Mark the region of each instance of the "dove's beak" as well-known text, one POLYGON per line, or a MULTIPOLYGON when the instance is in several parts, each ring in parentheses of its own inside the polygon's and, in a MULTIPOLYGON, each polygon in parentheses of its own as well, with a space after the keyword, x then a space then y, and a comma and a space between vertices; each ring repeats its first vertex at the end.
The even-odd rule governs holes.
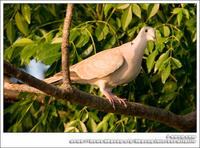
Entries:
POLYGON ((151 38, 152 41, 156 41, 156 36, 152 35, 151 38))

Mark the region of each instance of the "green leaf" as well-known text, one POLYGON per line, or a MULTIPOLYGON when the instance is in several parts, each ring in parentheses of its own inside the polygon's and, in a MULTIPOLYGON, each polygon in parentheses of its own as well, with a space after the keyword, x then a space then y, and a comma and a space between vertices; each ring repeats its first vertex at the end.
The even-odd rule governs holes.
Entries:
POLYGON ((81 35, 80 30, 76 29, 72 29, 70 32, 69 42, 70 40, 70 42, 74 41, 77 37, 81 35))
POLYGON ((9 21, 6 27, 6 34, 8 39, 11 45, 13 43, 16 37, 16 33, 13 20, 12 20, 10 21, 9 21))
POLYGON ((21 60, 21 64, 28 64, 30 61, 31 57, 35 57, 34 56, 36 52, 37 46, 37 44, 32 44, 25 46, 22 50, 20 56, 21 60))
POLYGON ((77 128, 73 127, 67 127, 69 128, 65 128, 64 131, 65 132, 79 132, 79 130, 77 128))
POLYGON ((62 37, 54 37, 51 43, 53 44, 62 43, 62 37))
POLYGON ((169 82, 166 82, 163 88, 162 92, 166 93, 175 92, 177 89, 177 83, 172 81, 167 81, 169 82))
POLYGON ((47 9, 49 10, 52 15, 56 17, 57 16, 56 9, 55 5, 51 5, 53 4, 49 5, 48 5, 47 9))
POLYGON ((154 73, 158 70, 163 63, 169 56, 169 51, 167 51, 167 52, 162 54, 156 62, 154 69, 154 73))
POLYGON ((60 50, 61 46, 60 44, 56 44, 44 43, 45 44, 38 45, 38 47, 37 51, 36 56, 35 55, 36 60, 40 61, 47 65, 51 65, 52 64, 56 61, 59 60, 61 55, 60 50))
POLYGON ((123 12, 121 20, 122 24, 122 27, 124 31, 125 31, 131 22, 132 18, 132 14, 131 7, 129 7, 123 12))
POLYGON ((81 53, 81 57, 85 58, 86 57, 90 55, 92 53, 93 49, 93 45, 91 44, 88 48, 81 53))
POLYGON ((4 58, 7 60, 11 60, 13 53, 15 49, 14 47, 10 46, 9 48, 5 49, 4 54, 4 58))
POLYGON ((182 15, 183 17, 182 11, 180 11, 177 16, 178 25, 180 26, 182 19, 182 15))
POLYGON ((103 125, 102 132, 107 132, 108 128, 108 122, 105 122, 103 125))
POLYGON ((169 76, 171 71, 171 67, 170 63, 168 63, 165 69, 161 72, 161 77, 163 85, 164 84, 169 76))
POLYGON ((161 42, 162 43, 157 43, 156 46, 156 50, 160 51, 158 52, 163 52, 163 50, 165 47, 165 45, 161 42))
POLYGON ((90 38, 87 32, 85 31, 83 31, 79 37, 77 42, 76 45, 77 48, 81 48, 82 47, 86 45, 84 44, 87 44, 90 38))
POLYGON ((122 27, 121 26, 121 21, 117 16, 116 21, 118 28, 122 27))
POLYGON ((182 12, 182 8, 176 8, 171 12, 174 14, 178 14, 181 10, 182 12))
POLYGON ((27 23, 30 24, 31 22, 31 9, 29 5, 28 4, 24 4, 24 6, 23 4, 21 8, 22 14, 24 17, 27 23))
POLYGON ((23 16, 18 12, 17 12, 15 16, 15 21, 18 28, 20 32, 24 34, 26 37, 28 35, 29 31, 28 25, 25 20, 23 16))
POLYGON ((79 128, 81 132, 87 132, 87 129, 85 125, 82 121, 79 121, 80 128, 79 128))
POLYGON ((161 4, 154 4, 153 7, 148 7, 148 19, 149 19, 155 15, 158 11, 159 9, 159 5, 161 4))
POLYGON ((170 34, 170 30, 168 26, 163 26, 163 33, 165 37, 168 37, 170 34))
POLYGON ((132 9, 133 13, 138 17, 141 18, 141 10, 139 6, 140 5, 134 4, 132 4, 132 9))
POLYGON ((64 127, 67 128, 72 127, 77 125, 78 121, 79 120, 73 120, 67 123, 64 123, 64 127))
POLYGON ((189 19, 190 15, 189 16, 189 11, 186 9, 182 9, 184 14, 185 14, 186 18, 189 19))
POLYGON ((152 41, 148 41, 147 46, 148 51, 151 53, 153 51, 154 47, 154 42, 152 41))
POLYGON ((112 8, 113 8, 113 4, 104 4, 104 9, 103 9, 105 17, 109 16, 108 15, 109 10, 112 8))
POLYGON ((88 128, 93 132, 97 132, 97 125, 93 118, 89 118, 88 123, 88 128))
POLYGON ((107 25, 103 24, 98 24, 96 29, 95 32, 95 36, 96 36, 98 41, 100 41, 106 38, 106 37, 109 32, 109 27, 108 29, 107 25))
POLYGON ((103 130, 103 127, 105 123, 106 125, 106 121, 101 121, 97 126, 96 131, 98 132, 103 130))
POLYGON ((113 47, 114 44, 115 46, 116 41, 116 37, 112 36, 107 42, 105 46, 104 45, 104 49, 107 49, 113 47))
POLYGON ((130 4, 117 4, 117 7, 115 8, 120 9, 124 9, 128 8, 130 4))
POLYGON ((23 38, 16 40, 13 44, 14 47, 17 47, 26 46, 26 45, 34 43, 31 39, 27 38, 23 38))
MULTIPOLYGON (((177 93, 173 92, 168 92, 166 93, 159 98, 159 103, 164 104, 162 103, 167 103, 172 100, 176 97, 177 93)), ((167 83, 167 82, 166 81, 166 83, 167 83)))
POLYGON ((172 65, 172 69, 177 69, 182 67, 182 65, 180 61, 179 60, 172 57, 171 59, 172 65))
POLYGON ((145 4, 140 4, 140 7, 144 10, 148 10, 148 8, 150 4, 147 4, 143 3, 145 4))
POLYGON ((182 40, 181 39, 184 35, 185 34, 181 31, 177 31, 176 36, 178 40, 182 40))
POLYGON ((147 64, 148 73, 150 73, 152 69, 155 62, 155 58, 158 54, 158 52, 159 51, 155 50, 147 57, 146 65, 147 64))

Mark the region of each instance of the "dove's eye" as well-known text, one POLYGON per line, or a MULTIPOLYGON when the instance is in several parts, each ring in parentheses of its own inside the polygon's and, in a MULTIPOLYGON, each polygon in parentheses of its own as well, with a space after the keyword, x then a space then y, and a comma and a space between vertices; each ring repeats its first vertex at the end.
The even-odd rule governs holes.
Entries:
POLYGON ((145 29, 145 32, 148 32, 148 29, 145 29))

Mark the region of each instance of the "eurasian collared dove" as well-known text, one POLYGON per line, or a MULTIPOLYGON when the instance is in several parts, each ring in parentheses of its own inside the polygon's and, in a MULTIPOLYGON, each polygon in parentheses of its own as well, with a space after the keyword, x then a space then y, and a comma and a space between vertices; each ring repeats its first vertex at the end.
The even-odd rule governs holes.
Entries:
MULTIPOLYGON (((111 92, 113 88, 121 84, 127 83, 136 78, 140 71, 142 59, 148 40, 152 40, 155 41, 155 30, 152 28, 147 26, 142 28, 137 36, 133 41, 129 42, 117 47, 102 51, 70 67, 70 77, 72 82, 86 84, 90 84, 98 86, 100 90, 113 106, 115 108, 114 103, 115 99, 126 106, 124 100, 118 97, 111 92)), ((44 80, 48 83, 54 83, 62 80, 62 73, 60 72, 51 77, 44 80)))

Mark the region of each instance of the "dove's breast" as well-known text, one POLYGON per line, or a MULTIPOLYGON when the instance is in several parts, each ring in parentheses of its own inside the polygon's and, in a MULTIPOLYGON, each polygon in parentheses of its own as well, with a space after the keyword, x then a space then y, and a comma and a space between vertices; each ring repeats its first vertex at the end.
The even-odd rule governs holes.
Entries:
POLYGON ((145 47, 146 49, 146 44, 140 44, 139 46, 135 45, 133 47, 129 47, 133 45, 129 44, 126 49, 120 49, 123 50, 122 54, 123 54, 125 60, 122 66, 117 70, 103 79, 107 80, 108 85, 115 87, 116 86, 122 84, 127 83, 135 79, 140 72, 141 68, 142 59, 144 51, 145 47), (123 51, 125 50, 127 50, 127 51, 123 51), (138 50, 133 50, 136 49, 138 50))

